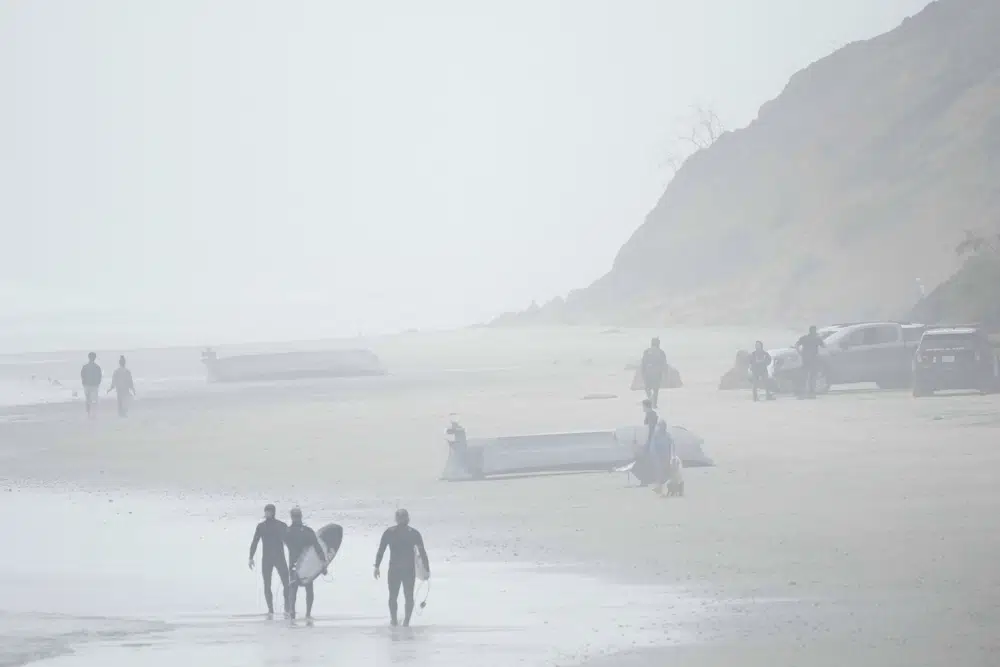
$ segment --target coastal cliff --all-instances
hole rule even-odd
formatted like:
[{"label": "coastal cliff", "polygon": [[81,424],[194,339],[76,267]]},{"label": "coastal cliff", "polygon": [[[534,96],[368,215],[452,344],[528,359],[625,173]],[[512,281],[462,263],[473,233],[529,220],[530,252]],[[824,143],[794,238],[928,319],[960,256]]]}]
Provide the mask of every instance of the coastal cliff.
[{"label": "coastal cliff", "polygon": [[748,127],[721,135],[714,144],[688,157],[648,216],[619,251],[609,272],[590,286],[525,312],[502,315],[494,324],[562,323],[624,325],[801,323],[904,316],[920,296],[917,281],[933,290],[962,265],[952,250],[965,231],[993,227],[1000,218],[1000,52],[1000,3],[996,0],[939,0],[889,33],[846,46],[794,75],[777,98],[763,105]]}]

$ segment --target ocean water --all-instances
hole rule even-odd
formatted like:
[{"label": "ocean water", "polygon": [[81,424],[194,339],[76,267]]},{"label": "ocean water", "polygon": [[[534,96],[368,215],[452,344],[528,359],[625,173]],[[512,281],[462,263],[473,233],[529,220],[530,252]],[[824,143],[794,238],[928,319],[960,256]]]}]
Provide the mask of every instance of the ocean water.
[{"label": "ocean water", "polygon": [[227,666],[342,664],[463,666],[575,664],[593,655],[690,641],[682,626],[706,612],[706,603],[660,586],[620,585],[546,563],[517,566],[441,550],[435,545],[449,542],[442,527],[424,528],[433,574],[426,610],[415,616],[413,628],[388,628],[384,581],[373,581],[370,568],[379,537],[372,518],[356,511],[343,516],[320,500],[307,507],[306,521],[317,527],[333,519],[345,526],[345,541],[328,577],[316,582],[315,622],[265,618],[260,574],[247,570],[247,548],[257,520],[256,501],[238,498],[10,489],[1,492],[0,515],[8,536],[16,536],[0,554],[0,666],[175,665],[181,664]]},{"label": "ocean water", "polygon": [[[374,350],[390,370],[390,378],[375,379],[384,386],[402,382],[440,381],[447,374],[516,372],[529,379],[532,371],[544,374],[572,372],[600,367],[619,369],[636,362],[652,336],[659,336],[671,364],[678,367],[686,383],[712,384],[730,367],[738,349],[751,348],[757,338],[774,347],[789,344],[795,339],[794,331],[721,328],[649,330],[601,328],[521,329],[515,330],[479,328],[444,332],[414,333],[365,338],[215,346],[220,355],[341,347],[362,347]],[[261,384],[213,385],[207,383],[200,359],[201,347],[166,347],[134,350],[96,350],[108,382],[120,354],[126,355],[136,382],[139,400],[208,395],[251,394],[267,390]],[[0,354],[0,406],[20,406],[80,401],[79,370],[86,361],[87,349],[52,353]],[[278,385],[293,390],[315,391],[337,386],[338,380],[309,380]],[[371,384],[371,379],[356,379],[351,384]]]}]

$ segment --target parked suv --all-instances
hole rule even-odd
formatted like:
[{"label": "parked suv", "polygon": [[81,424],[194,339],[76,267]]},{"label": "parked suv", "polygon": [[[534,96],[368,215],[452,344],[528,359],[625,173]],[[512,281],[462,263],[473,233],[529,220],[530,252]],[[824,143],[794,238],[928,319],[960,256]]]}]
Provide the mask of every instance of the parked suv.
[{"label": "parked suv", "polygon": [[[886,322],[867,322],[828,326],[817,331],[825,344],[820,350],[819,367],[816,379],[816,392],[825,393],[832,385],[871,382],[885,389],[904,389],[911,386],[913,366],[913,355],[926,326],[918,324]],[[780,391],[794,391],[800,386],[802,374],[800,354],[793,348],[769,351],[773,360],[772,375]]]},{"label": "parked suv", "polygon": [[983,394],[1000,389],[1000,362],[997,351],[983,330],[973,327],[930,329],[923,334],[914,359],[914,376],[913,393],[915,397],[930,395],[939,390],[958,390],[962,389],[977,390]]}]

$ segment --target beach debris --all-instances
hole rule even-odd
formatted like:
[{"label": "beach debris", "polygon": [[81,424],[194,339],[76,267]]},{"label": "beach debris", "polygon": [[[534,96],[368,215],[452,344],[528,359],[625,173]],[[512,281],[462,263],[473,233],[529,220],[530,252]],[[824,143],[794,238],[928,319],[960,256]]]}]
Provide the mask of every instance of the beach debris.
[{"label": "beach debris", "polygon": [[615,394],[607,393],[591,393],[583,396],[581,400],[600,400],[613,399],[619,397]]}]

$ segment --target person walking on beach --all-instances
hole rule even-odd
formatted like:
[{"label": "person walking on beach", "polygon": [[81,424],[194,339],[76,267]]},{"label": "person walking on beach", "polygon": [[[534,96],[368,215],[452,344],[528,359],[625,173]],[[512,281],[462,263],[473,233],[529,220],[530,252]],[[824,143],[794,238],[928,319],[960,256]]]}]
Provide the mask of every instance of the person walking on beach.
[{"label": "person walking on beach", "polygon": [[[284,539],[288,549],[289,564],[292,568],[288,588],[286,610],[292,620],[296,617],[296,603],[298,586],[306,588],[306,619],[311,619],[314,599],[314,589],[313,582],[304,583],[300,582],[294,568],[302,553],[308,548],[315,548],[321,562],[326,562],[326,554],[313,529],[303,524],[301,509],[295,507],[290,512],[291,524],[285,533]],[[325,568],[322,574],[327,574]]]},{"label": "person walking on beach", "polygon": [[283,610],[288,613],[289,577],[289,572],[285,557],[285,537],[288,527],[284,522],[276,519],[276,507],[272,504],[267,504],[264,508],[265,519],[257,525],[250,547],[249,558],[249,568],[253,571],[255,564],[255,555],[259,543],[262,547],[261,573],[263,578],[265,599],[269,616],[273,616],[274,611],[272,587],[272,572],[276,569],[282,586]]},{"label": "person walking on beach", "polygon": [[96,408],[99,395],[99,390],[103,377],[101,368],[96,362],[97,353],[91,352],[88,355],[88,363],[83,366],[81,370],[81,379],[84,391],[86,411],[88,416],[94,416],[96,413]]},{"label": "person walking on beach", "polygon": [[112,390],[116,391],[117,402],[118,406],[118,413],[120,417],[126,417],[128,412],[129,403],[131,399],[135,395],[135,391],[133,379],[131,372],[126,366],[126,359],[123,354],[119,360],[119,367],[114,371],[111,384],[106,392],[110,394]]},{"label": "person walking on beach", "polygon": [[421,534],[409,525],[410,518],[407,509],[398,509],[395,514],[396,525],[389,528],[383,533],[374,564],[374,577],[377,581],[380,577],[380,566],[387,548],[390,550],[388,577],[390,623],[393,627],[398,625],[398,598],[400,587],[403,588],[405,604],[403,627],[409,626],[414,606],[414,594],[416,575],[416,558],[419,553],[429,577],[430,570],[428,557],[424,545]]},{"label": "person walking on beach", "polygon": [[805,398],[816,398],[815,387],[816,379],[819,368],[819,349],[826,346],[823,340],[819,335],[816,326],[810,326],[809,332],[798,340],[795,347],[801,355],[804,386],[803,391]]},{"label": "person walking on beach", "polygon": [[762,341],[757,340],[755,346],[755,350],[751,353],[749,362],[752,384],[752,395],[754,403],[758,401],[758,393],[759,389],[762,384],[766,394],[767,400],[773,400],[774,396],[772,390],[768,373],[768,369],[772,361],[772,357],[764,348]]},{"label": "person walking on beach", "polygon": [[649,348],[643,352],[640,364],[641,372],[647,399],[651,401],[653,408],[658,407],[658,395],[667,371],[667,362],[665,354],[660,346],[660,341],[659,337],[654,337]]}]

